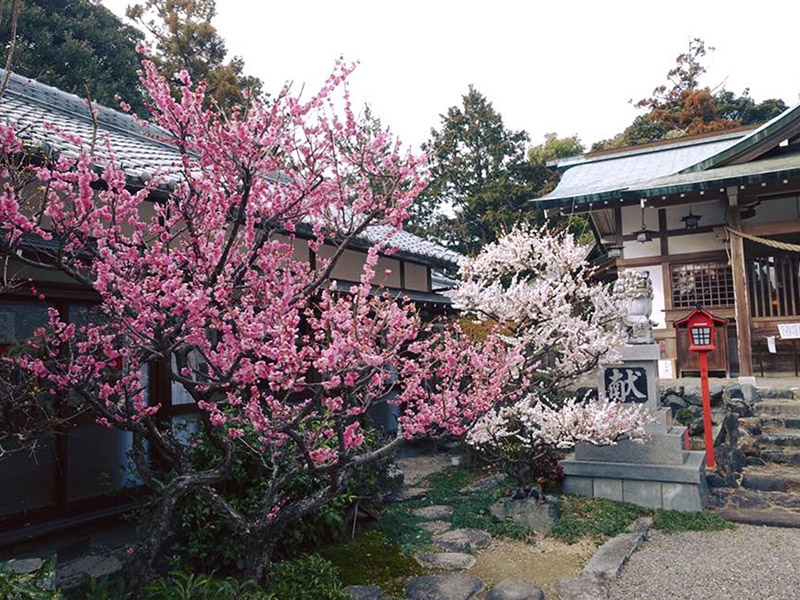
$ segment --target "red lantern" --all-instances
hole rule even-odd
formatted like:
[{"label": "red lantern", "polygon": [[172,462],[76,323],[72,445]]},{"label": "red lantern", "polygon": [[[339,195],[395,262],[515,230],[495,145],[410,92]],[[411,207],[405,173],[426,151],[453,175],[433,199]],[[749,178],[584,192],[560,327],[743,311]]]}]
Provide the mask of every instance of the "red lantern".
[{"label": "red lantern", "polygon": [[725,319],[717,317],[698,306],[684,318],[673,323],[676,328],[684,326],[688,329],[690,346],[688,350],[699,353],[703,415],[704,421],[704,435],[706,450],[706,464],[710,469],[715,466],[708,375],[708,353],[716,349],[715,340],[715,329],[717,325],[722,325],[726,323]]}]

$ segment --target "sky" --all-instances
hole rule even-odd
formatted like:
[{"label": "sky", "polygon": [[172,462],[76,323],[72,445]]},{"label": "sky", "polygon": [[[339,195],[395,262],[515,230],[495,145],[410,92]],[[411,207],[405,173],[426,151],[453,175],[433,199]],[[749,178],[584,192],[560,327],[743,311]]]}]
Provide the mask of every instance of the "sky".
[{"label": "sky", "polygon": [[[704,58],[708,71],[701,82],[712,87],[722,86],[738,94],[748,87],[755,101],[780,97],[790,106],[800,102],[800,40],[796,31],[800,16],[800,2],[767,0],[757,2],[704,0],[659,2],[606,0],[559,2],[492,0],[405,0],[401,2],[384,0],[217,0],[218,14],[214,22],[232,54],[244,57],[246,73],[260,77],[267,91],[277,91],[286,80],[312,91],[321,85],[339,55],[360,64],[349,80],[355,105],[370,104],[373,113],[406,143],[418,148],[441,123],[440,115],[459,103],[471,84],[489,99],[510,129],[527,131],[535,145],[550,131],[562,136],[577,134],[586,146],[621,132],[640,112],[629,103],[649,95],[695,36],[717,49]],[[102,0],[105,5],[122,17],[129,0]]]}]

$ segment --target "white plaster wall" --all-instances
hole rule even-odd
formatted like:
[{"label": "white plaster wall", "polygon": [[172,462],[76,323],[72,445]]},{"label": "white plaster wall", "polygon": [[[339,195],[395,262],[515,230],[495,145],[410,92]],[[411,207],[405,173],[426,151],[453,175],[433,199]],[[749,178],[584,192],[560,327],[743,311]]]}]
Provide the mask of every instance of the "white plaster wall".
[{"label": "white plaster wall", "polygon": [[[332,279],[347,281],[359,281],[363,270],[365,253],[347,249],[340,256],[331,274]],[[390,287],[400,288],[399,261],[395,259],[380,257],[375,269],[376,273],[372,283],[376,285],[382,285]],[[323,246],[319,252],[320,257],[329,258],[334,254],[335,250],[332,246]]]},{"label": "white plaster wall", "polygon": [[[629,235],[641,230],[642,220],[642,209],[638,206],[626,206],[622,207],[622,217],[623,235]],[[646,204],[644,211],[644,218],[647,228],[653,231],[658,231],[658,210]]]},{"label": "white plaster wall", "polygon": [[796,196],[791,197],[763,200],[760,205],[755,208],[756,214],[752,218],[742,221],[746,224],[751,224],[800,219],[800,198]]},{"label": "white plaster wall", "polygon": [[418,291],[428,291],[428,267],[412,263],[406,262],[405,265],[405,279],[406,289]]},{"label": "white plaster wall", "polygon": [[648,272],[653,285],[653,290],[654,296],[651,316],[651,320],[655,322],[654,328],[658,329],[662,329],[666,328],[665,309],[666,304],[665,299],[663,272],[662,265],[653,265],[631,268],[624,268],[625,273],[627,271],[641,273]]},{"label": "white plaster wall", "polygon": [[719,198],[708,201],[669,207],[666,208],[666,221],[668,230],[681,230],[685,229],[685,223],[680,219],[689,213],[690,207],[693,214],[702,216],[699,222],[699,226],[716,226],[724,224],[726,220],[727,204],[727,200]]},{"label": "white plaster wall", "polygon": [[686,235],[672,236],[668,237],[668,252],[670,256],[687,253],[718,250],[723,250],[725,247],[723,240],[717,238],[717,235],[713,232],[702,233]]},{"label": "white plaster wall", "polygon": [[658,238],[655,238],[652,242],[641,243],[635,240],[627,241],[623,241],[623,258],[626,259],[638,258],[655,257],[660,255],[660,242]]}]

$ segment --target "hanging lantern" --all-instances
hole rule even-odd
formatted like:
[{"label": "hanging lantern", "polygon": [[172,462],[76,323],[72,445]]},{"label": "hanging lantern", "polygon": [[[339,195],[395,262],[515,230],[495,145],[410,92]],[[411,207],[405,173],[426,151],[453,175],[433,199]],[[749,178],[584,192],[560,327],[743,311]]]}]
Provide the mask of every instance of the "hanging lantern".
[{"label": "hanging lantern", "polygon": [[685,229],[690,230],[697,229],[699,225],[699,221],[702,217],[702,215],[696,215],[692,213],[691,205],[689,209],[689,214],[682,217],[681,219],[685,224]]}]

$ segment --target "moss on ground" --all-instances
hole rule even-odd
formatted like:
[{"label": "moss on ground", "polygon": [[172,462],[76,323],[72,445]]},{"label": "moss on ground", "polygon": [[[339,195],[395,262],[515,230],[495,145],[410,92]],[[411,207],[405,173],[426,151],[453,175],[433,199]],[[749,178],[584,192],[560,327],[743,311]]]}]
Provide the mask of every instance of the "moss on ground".
[{"label": "moss on ground", "polygon": [[423,574],[423,570],[414,559],[389,542],[380,531],[362,531],[351,541],[329,546],[320,550],[319,554],[329,561],[338,569],[342,586],[355,585],[378,585],[388,597],[402,598],[404,594],[404,586],[408,578]]}]

